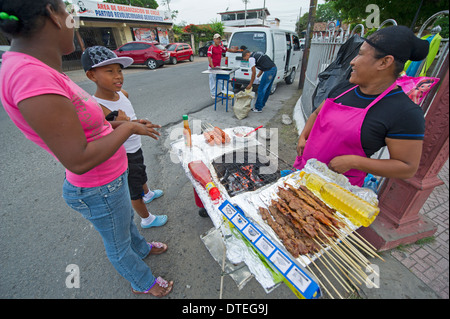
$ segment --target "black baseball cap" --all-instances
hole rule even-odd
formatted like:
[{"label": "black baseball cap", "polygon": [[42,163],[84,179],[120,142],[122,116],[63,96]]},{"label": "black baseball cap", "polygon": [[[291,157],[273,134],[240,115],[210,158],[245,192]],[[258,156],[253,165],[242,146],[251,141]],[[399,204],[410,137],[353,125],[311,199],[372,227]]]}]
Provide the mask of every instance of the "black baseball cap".
[{"label": "black baseball cap", "polygon": [[378,30],[367,38],[364,39],[368,44],[387,55],[392,55],[397,60],[404,63],[408,60],[415,61],[419,61],[424,59],[427,57],[429,49],[429,42],[418,38],[407,26],[391,26]]},{"label": "black baseball cap", "polygon": [[117,63],[121,65],[125,68],[131,65],[135,61],[129,57],[118,57],[114,52],[107,48],[103,46],[94,46],[86,49],[83,53],[81,59],[82,64],[85,72],[93,68],[104,66]]}]

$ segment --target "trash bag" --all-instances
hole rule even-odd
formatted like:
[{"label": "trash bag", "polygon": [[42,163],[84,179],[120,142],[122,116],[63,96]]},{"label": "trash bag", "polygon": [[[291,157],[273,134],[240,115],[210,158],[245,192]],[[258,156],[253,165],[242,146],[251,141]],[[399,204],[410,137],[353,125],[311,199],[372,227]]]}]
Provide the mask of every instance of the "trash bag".
[{"label": "trash bag", "polygon": [[252,92],[246,93],[245,91],[241,91],[236,94],[235,95],[235,103],[233,107],[233,110],[236,117],[240,120],[246,118],[251,109],[252,98],[253,99],[256,93]]},{"label": "trash bag", "polygon": [[361,45],[364,41],[359,35],[355,34],[344,43],[340,48],[334,61],[322,72],[318,76],[319,81],[315,90],[312,96],[312,111],[315,111],[326,98],[328,98],[329,94],[336,85],[346,81],[350,78],[351,70],[350,62],[357,54]]}]

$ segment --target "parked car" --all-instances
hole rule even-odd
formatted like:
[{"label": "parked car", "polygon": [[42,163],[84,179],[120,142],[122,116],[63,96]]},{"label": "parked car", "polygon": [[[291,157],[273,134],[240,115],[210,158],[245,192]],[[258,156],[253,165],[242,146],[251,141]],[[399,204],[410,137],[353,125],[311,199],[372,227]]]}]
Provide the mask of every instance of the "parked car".
[{"label": "parked car", "polygon": [[169,62],[173,64],[177,64],[178,61],[188,60],[192,62],[194,59],[193,51],[190,45],[185,43],[171,43],[166,46],[166,48],[170,56],[169,61]]},{"label": "parked car", "polygon": [[[199,48],[199,56],[201,57],[205,57],[207,56],[207,52],[209,47],[215,43],[212,41],[208,41],[205,45]],[[226,40],[222,40],[222,45],[225,47],[227,47],[227,43],[228,44]],[[225,52],[221,55],[225,56]]]},{"label": "parked car", "polygon": [[118,57],[130,57],[134,59],[134,64],[142,65],[146,65],[150,69],[155,69],[162,66],[169,61],[169,54],[164,46],[156,42],[131,42],[123,45],[114,51]]},{"label": "parked car", "polygon": [[213,41],[208,41],[205,45],[199,48],[198,53],[199,51],[199,56],[202,57],[206,57],[207,55],[208,48],[213,44]]},{"label": "parked car", "polygon": [[10,50],[10,46],[8,45],[1,45],[0,48],[0,65],[2,62],[2,55],[6,52]]}]

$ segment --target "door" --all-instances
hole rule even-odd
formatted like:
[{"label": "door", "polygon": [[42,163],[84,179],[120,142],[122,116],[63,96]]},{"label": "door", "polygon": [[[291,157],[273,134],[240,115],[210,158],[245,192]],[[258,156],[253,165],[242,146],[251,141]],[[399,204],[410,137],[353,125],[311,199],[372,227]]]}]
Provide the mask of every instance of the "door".
[{"label": "door", "polygon": [[275,80],[275,83],[280,81],[284,79],[286,62],[287,58],[287,48],[286,37],[285,33],[278,32],[274,32],[273,36],[274,40],[274,56],[273,60],[277,67],[277,76]]},{"label": "door", "polygon": [[118,52],[117,50],[117,54],[119,57],[123,56],[133,58],[135,64],[136,63],[141,63],[137,61],[139,60],[137,57],[137,52],[136,50],[137,48],[135,43],[128,43],[119,48]]},{"label": "door", "polygon": [[145,63],[148,58],[151,57],[153,58],[152,49],[150,44],[140,43],[136,43],[135,45],[136,55],[135,55],[137,60],[136,63],[141,63],[139,64]]},{"label": "door", "polygon": [[289,69],[291,69],[295,67],[296,70],[298,70],[300,65],[300,61],[303,55],[303,50],[302,52],[301,47],[300,40],[297,35],[293,34],[292,33],[293,44],[293,48],[291,52],[291,55]]},{"label": "door", "polygon": [[179,55],[180,53],[180,60],[184,60],[188,59],[188,55],[187,46],[183,44],[181,45],[179,45],[178,49],[180,50]]}]

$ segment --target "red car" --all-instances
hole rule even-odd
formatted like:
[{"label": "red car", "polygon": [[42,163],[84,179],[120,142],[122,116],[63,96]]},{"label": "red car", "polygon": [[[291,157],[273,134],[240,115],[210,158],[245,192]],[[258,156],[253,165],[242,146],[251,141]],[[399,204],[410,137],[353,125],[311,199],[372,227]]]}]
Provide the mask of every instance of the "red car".
[{"label": "red car", "polygon": [[145,65],[151,69],[155,69],[163,65],[169,61],[169,54],[163,45],[162,45],[157,42],[139,42],[131,42],[123,45],[114,51],[118,57],[130,57],[134,59],[134,64]]},{"label": "red car", "polygon": [[192,49],[190,45],[185,43],[171,43],[166,46],[166,48],[170,55],[170,63],[175,64],[179,61],[186,60],[188,60],[192,62],[194,59],[194,54]]}]

